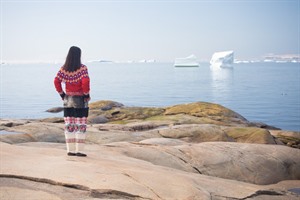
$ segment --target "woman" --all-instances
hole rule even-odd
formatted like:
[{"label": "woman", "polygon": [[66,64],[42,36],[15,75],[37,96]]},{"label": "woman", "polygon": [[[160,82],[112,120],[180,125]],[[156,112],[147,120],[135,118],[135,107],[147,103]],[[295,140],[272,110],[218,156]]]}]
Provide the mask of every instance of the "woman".
[{"label": "woman", "polygon": [[[90,99],[89,91],[90,93],[90,81],[88,73],[87,67],[81,63],[81,51],[79,47],[72,46],[69,50],[65,63],[58,72],[54,80],[54,83],[56,90],[60,95],[63,101],[64,109],[65,132],[65,136],[68,156],[79,156],[84,157],[88,155],[82,153],[84,146],[85,140],[85,136],[88,113],[88,102]],[[62,82],[65,83],[65,93],[62,87]]]}]

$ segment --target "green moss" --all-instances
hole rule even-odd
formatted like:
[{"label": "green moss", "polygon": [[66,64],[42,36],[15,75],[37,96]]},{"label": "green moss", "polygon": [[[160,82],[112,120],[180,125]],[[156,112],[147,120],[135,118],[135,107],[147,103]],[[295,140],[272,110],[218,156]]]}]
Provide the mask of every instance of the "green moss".
[{"label": "green moss", "polygon": [[275,142],[273,138],[273,137],[268,130],[260,128],[252,127],[232,127],[234,128],[229,128],[225,129],[226,134],[234,139],[238,142],[253,143],[272,144],[276,143]]},{"label": "green moss", "polygon": [[185,114],[197,117],[206,117],[216,121],[232,121],[231,118],[237,118],[243,121],[247,121],[247,120],[237,113],[231,110],[220,105],[211,103],[203,102],[194,102],[196,103],[182,104],[169,107],[166,108],[165,115],[170,115]]},{"label": "green moss", "polygon": [[[140,120],[148,118],[154,116],[159,115],[164,112],[164,110],[160,108],[153,108],[135,107],[126,107],[118,110],[119,112],[116,114],[112,115],[111,121],[112,120],[129,120],[138,119]],[[112,110],[111,114],[113,112]]]},{"label": "green moss", "polygon": [[99,109],[105,106],[111,105],[113,102],[114,101],[106,100],[100,100],[102,101],[98,101],[90,103],[89,104],[89,108],[92,109]]},{"label": "green moss", "polygon": [[[244,123],[248,121],[238,114],[220,105],[211,103],[203,102],[198,102],[186,104],[177,105],[169,107],[164,108],[154,107],[118,107],[111,106],[119,103],[111,101],[99,101],[90,104],[90,116],[95,116],[104,115],[110,122],[119,121],[141,120],[152,121],[166,121],[171,123],[188,124],[212,124],[228,126],[235,124]],[[100,108],[108,105],[113,107],[111,109],[103,112]]]},{"label": "green moss", "polygon": [[159,115],[155,116],[145,119],[147,121],[163,121],[171,123],[186,124],[212,124],[221,125],[223,124],[219,122],[205,117],[197,117],[189,115],[183,114],[179,114],[175,115]]},{"label": "green moss", "polygon": [[284,143],[287,144],[289,142],[293,142],[300,143],[300,139],[293,137],[287,136],[279,135],[275,137]]},{"label": "green moss", "polygon": [[178,121],[180,118],[180,116],[171,116],[159,115],[155,115],[157,116],[152,116],[145,119],[147,121]]},{"label": "green moss", "polygon": [[128,123],[127,121],[121,120],[117,120],[119,121],[113,121],[108,123],[111,124],[117,124],[124,125]]}]

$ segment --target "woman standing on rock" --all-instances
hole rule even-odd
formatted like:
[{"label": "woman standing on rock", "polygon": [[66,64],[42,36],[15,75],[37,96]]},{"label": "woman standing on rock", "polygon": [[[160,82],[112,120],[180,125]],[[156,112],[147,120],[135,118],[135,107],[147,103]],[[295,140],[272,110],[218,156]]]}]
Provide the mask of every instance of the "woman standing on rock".
[{"label": "woman standing on rock", "polygon": [[[82,152],[84,147],[86,127],[89,108],[88,107],[88,103],[90,99],[90,81],[88,73],[87,67],[81,63],[81,49],[77,47],[72,46],[69,50],[65,63],[60,69],[57,74],[54,80],[54,83],[56,90],[60,95],[63,101],[64,109],[65,133],[66,144],[67,148],[67,156],[79,156],[83,157],[87,155]],[[65,83],[65,93],[62,87],[62,82]]]}]

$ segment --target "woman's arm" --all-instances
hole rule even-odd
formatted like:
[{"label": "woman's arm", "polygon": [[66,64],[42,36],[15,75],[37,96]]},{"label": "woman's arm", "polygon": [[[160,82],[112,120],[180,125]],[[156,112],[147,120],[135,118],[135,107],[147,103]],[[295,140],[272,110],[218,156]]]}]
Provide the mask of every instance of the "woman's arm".
[{"label": "woman's arm", "polygon": [[85,101],[89,101],[90,99],[90,93],[89,95],[90,89],[90,80],[88,76],[87,76],[83,78],[82,79],[82,87]]},{"label": "woman's arm", "polygon": [[62,82],[59,78],[55,77],[54,82],[55,87],[57,92],[58,92],[62,99],[64,99],[65,93],[62,88],[62,86],[61,82]]}]

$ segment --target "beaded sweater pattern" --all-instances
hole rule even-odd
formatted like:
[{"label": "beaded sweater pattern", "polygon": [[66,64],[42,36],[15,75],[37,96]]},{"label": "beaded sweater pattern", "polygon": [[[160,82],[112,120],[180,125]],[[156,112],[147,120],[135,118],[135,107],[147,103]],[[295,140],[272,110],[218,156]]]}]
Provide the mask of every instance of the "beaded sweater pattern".
[{"label": "beaded sweater pattern", "polygon": [[62,67],[58,72],[56,77],[61,81],[67,83],[75,83],[79,82],[82,78],[89,77],[88,75],[88,71],[86,66],[84,65],[82,65],[79,69],[73,72],[69,72],[65,71]]}]

